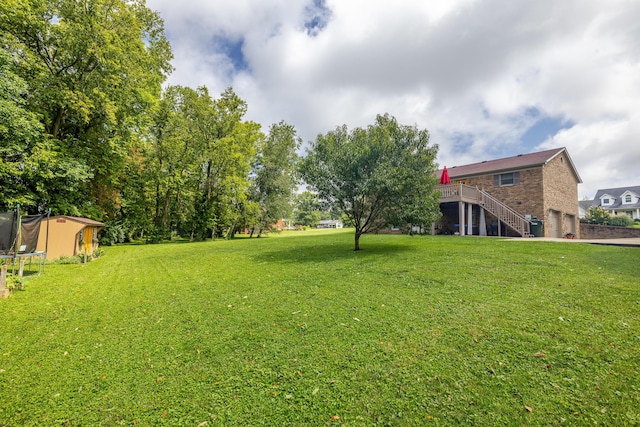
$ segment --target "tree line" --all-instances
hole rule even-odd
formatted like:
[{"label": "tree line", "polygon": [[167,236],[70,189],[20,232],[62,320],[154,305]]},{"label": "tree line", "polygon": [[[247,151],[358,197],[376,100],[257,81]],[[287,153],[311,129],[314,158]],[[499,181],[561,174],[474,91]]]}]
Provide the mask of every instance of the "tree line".
[{"label": "tree line", "polygon": [[221,236],[230,237],[242,229],[259,236],[279,219],[292,216],[292,202],[296,188],[303,180],[312,191],[297,195],[298,208],[294,216],[300,224],[311,225],[328,212],[344,215],[356,229],[356,249],[360,235],[392,222],[425,223],[435,218],[434,180],[436,145],[428,145],[428,132],[409,126],[401,126],[390,115],[379,116],[370,128],[349,130],[343,126],[318,137],[303,160],[297,157],[302,143],[293,126],[283,121],[270,126],[266,133],[260,125],[245,118],[248,105],[230,87],[216,98],[204,87],[162,86],[171,71],[172,53],[160,15],[145,6],[144,0],[4,0],[0,8],[0,211],[12,210],[18,203],[23,211],[90,217],[110,224],[105,231],[111,241],[142,238],[157,242],[178,235],[197,240]]},{"label": "tree line", "polygon": [[276,217],[284,215],[295,186],[293,171],[300,143],[294,127],[283,122],[271,126],[266,136],[258,124],[245,119],[248,105],[229,88],[215,100],[205,87],[194,89],[177,86],[161,87],[171,71],[172,49],[165,36],[162,19],[140,0],[30,1],[7,0],[0,7],[0,210],[10,210],[19,204],[24,211],[83,216],[111,223],[114,235],[161,240],[177,234],[197,239],[233,233],[244,226],[263,231]]}]

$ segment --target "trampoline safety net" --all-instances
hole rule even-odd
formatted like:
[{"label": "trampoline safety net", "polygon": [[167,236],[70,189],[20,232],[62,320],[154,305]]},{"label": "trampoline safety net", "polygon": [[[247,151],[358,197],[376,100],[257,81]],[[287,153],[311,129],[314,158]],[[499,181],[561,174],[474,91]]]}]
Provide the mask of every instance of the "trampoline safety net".
[{"label": "trampoline safety net", "polygon": [[40,229],[40,225],[44,215],[28,215],[20,217],[18,211],[0,213],[0,253],[13,253],[17,252],[28,253],[32,253],[36,251]]}]

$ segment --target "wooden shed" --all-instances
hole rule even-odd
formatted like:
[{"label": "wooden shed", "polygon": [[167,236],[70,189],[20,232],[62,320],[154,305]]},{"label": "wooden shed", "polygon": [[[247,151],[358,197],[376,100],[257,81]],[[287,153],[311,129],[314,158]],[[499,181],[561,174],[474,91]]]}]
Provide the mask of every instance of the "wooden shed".
[{"label": "wooden shed", "polygon": [[73,256],[81,254],[85,254],[89,256],[98,248],[98,232],[104,227],[103,223],[89,219],[62,215],[63,216],[53,216],[48,219],[42,219],[41,226],[38,240],[37,251],[46,251],[48,260],[67,256]]}]

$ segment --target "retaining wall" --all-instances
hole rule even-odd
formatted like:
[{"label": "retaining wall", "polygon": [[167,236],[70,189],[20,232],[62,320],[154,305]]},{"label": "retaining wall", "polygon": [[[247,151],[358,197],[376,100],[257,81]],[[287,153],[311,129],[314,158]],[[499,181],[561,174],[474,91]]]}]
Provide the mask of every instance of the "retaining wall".
[{"label": "retaining wall", "polygon": [[593,224],[580,223],[580,239],[605,239],[628,238],[640,238],[640,229],[636,228],[632,228],[615,226],[609,226]]}]

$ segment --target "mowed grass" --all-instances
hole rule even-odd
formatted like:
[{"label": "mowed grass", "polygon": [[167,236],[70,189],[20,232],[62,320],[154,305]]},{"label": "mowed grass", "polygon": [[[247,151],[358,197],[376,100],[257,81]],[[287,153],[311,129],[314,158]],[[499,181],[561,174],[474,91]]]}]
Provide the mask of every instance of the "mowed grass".
[{"label": "mowed grass", "polygon": [[0,301],[0,426],[126,426],[383,425],[639,425],[640,414],[640,249],[569,243],[504,240],[495,238],[370,235],[362,237],[362,252],[352,252],[353,233],[348,231],[302,232],[256,239],[106,248],[106,256],[86,265],[48,265],[44,274],[26,279],[26,289]]}]

